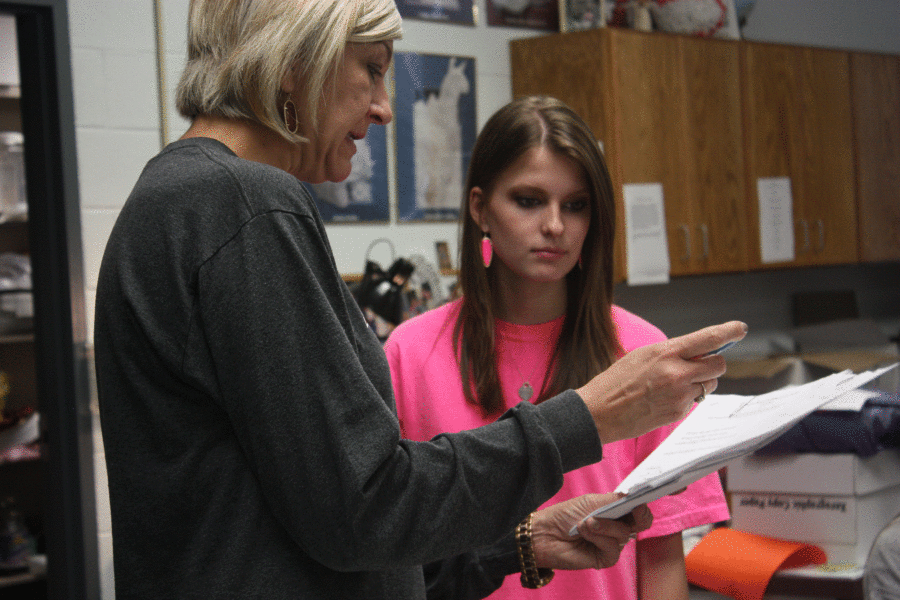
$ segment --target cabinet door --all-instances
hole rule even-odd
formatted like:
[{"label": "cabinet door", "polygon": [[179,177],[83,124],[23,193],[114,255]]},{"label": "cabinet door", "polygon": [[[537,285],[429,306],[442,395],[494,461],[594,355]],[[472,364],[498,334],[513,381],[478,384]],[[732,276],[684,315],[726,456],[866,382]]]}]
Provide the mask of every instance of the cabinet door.
[{"label": "cabinet door", "polygon": [[677,37],[661,34],[646,34],[624,31],[612,31],[610,48],[611,78],[609,84],[614,91],[612,135],[610,139],[610,154],[613,158],[615,190],[619,207],[624,205],[622,186],[631,184],[660,183],[663,191],[671,270],[673,276],[691,272],[693,207],[686,201],[688,172],[683,168],[688,154],[685,144],[687,120],[684,109],[686,91],[682,71],[681,49]]},{"label": "cabinet door", "polygon": [[743,233],[745,220],[738,46],[734,43],[659,34],[639,34],[618,31],[612,34],[611,51],[615,115],[613,151],[623,184],[659,182],[663,188],[671,272],[672,276],[745,270],[747,265]]},{"label": "cabinet door", "polygon": [[[514,97],[539,94],[552,96],[564,102],[584,119],[604,149],[614,189],[620,189],[618,173],[610,151],[612,136],[610,129],[611,107],[613,103],[613,92],[609,76],[608,60],[610,39],[606,28],[545,36],[511,41],[510,46],[512,91]],[[620,196],[617,192],[615,277],[617,281],[623,280],[625,271],[624,252],[624,218]]]},{"label": "cabinet door", "polygon": [[515,98],[527,95],[549,95],[567,103],[587,123],[598,140],[604,141],[607,133],[607,110],[611,97],[608,85],[608,72],[605,59],[607,39],[604,29],[585,31],[515,40],[510,43],[512,93]]},{"label": "cabinet door", "polygon": [[[746,42],[742,47],[744,116],[746,141],[749,257],[751,267],[852,263],[856,261],[856,205],[854,188],[855,168],[853,164],[848,55],[844,52]],[[761,260],[757,180],[770,177],[786,177],[790,179],[793,201],[795,260],[763,265]]]},{"label": "cabinet door", "polygon": [[802,167],[801,182],[800,239],[801,259],[808,264],[836,264],[857,262],[857,214],[855,192],[855,164],[853,152],[852,116],[850,108],[849,53],[841,51],[799,48],[801,90],[798,122],[801,126],[798,138],[802,143],[795,164]]},{"label": "cabinet door", "polygon": [[859,249],[861,261],[879,261],[900,260],[900,56],[853,53],[851,59],[852,102],[857,163],[857,194],[859,214]]},{"label": "cabinet door", "polygon": [[747,256],[743,140],[739,67],[739,45],[734,42],[692,38],[681,38],[683,61],[683,75],[687,92],[684,111],[687,123],[683,166],[688,174],[686,196],[682,201],[692,206],[693,216],[690,222],[694,244],[691,249],[692,260],[688,270],[693,273],[706,273],[744,271],[748,267]]},{"label": "cabinet door", "polygon": [[738,46],[735,42],[705,40],[659,33],[647,34],[627,30],[605,29],[513,41],[511,45],[513,95],[541,93],[558,97],[583,116],[605,146],[617,202],[617,280],[625,279],[624,217],[623,184],[660,183],[663,189],[672,275],[678,275],[745,270],[747,265],[745,230],[743,150]]}]

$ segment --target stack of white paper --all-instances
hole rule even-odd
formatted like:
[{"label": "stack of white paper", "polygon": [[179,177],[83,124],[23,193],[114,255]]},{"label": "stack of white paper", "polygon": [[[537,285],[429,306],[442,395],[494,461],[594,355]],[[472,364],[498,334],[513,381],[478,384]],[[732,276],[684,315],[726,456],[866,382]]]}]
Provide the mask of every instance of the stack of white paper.
[{"label": "stack of white paper", "polygon": [[[635,507],[679,490],[722,467],[739,456],[751,453],[779,436],[811,412],[877,378],[898,365],[896,364],[855,375],[851,370],[837,373],[803,385],[783,389],[756,396],[710,395],[633,471],[622,481],[615,491],[624,494],[623,498],[594,512],[591,516],[617,518],[627,514]],[[577,525],[571,530],[571,535],[577,535]]]}]

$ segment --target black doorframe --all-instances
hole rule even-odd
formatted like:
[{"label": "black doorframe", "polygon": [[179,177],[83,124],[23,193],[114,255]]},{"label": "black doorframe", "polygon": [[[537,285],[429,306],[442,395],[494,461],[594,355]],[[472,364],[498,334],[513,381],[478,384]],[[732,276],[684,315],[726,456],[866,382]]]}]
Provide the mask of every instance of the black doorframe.
[{"label": "black doorframe", "polygon": [[94,600],[100,597],[90,389],[85,320],[84,280],[80,209],[78,194],[74,110],[66,0],[0,0],[0,11],[16,17],[20,74],[20,100],[29,210],[29,234],[33,286],[38,407],[41,415],[42,455],[44,490],[44,529],[48,563],[48,595],[53,600]]}]

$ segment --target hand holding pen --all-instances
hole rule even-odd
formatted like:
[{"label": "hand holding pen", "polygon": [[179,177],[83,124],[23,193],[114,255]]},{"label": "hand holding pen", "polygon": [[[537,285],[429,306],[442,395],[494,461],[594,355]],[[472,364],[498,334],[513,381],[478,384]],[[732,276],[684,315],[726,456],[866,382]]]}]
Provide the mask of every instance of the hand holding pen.
[{"label": "hand holding pen", "polygon": [[633,350],[578,390],[591,412],[603,443],[636,437],[663,425],[679,420],[686,415],[697,398],[702,398],[716,389],[718,377],[725,373],[725,359],[719,355],[730,343],[743,339],[747,331],[746,323],[732,321]]}]

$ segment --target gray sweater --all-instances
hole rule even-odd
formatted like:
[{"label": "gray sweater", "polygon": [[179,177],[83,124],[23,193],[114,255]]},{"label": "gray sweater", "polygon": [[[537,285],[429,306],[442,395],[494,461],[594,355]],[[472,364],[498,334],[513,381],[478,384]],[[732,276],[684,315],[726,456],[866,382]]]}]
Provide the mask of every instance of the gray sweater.
[{"label": "gray sweater", "polygon": [[117,600],[182,598],[425,599],[427,562],[432,597],[471,597],[487,593],[516,568],[508,535],[520,520],[559,489],[564,472],[601,459],[601,444],[584,403],[571,390],[538,406],[523,402],[493,425],[420,443],[400,439],[386,358],[337,271],[322,222],[308,193],[295,178],[276,168],[240,159],[218,141],[200,138],[175,142],[148,163],[111,232],[100,271],[96,302],[95,347],[101,419],[110,490]]}]

